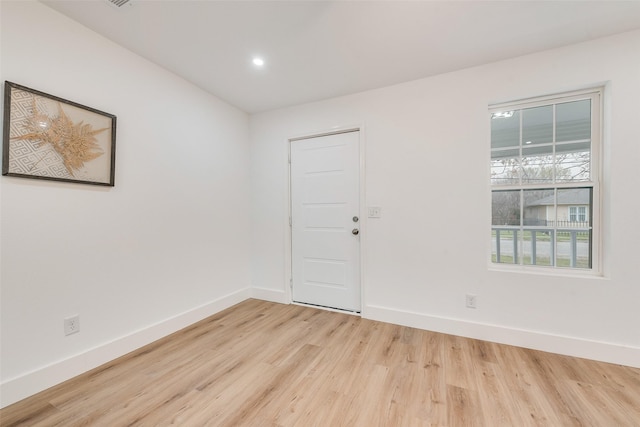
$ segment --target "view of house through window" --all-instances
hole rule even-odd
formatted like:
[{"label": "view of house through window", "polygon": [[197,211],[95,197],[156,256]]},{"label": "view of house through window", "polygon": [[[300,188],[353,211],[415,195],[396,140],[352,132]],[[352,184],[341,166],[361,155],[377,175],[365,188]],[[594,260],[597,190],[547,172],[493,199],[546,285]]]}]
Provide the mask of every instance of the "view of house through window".
[{"label": "view of house through window", "polygon": [[492,221],[491,225],[492,263],[589,269],[594,269],[594,218],[598,205],[596,199],[599,172],[600,90],[589,92],[567,94],[553,98],[537,99],[491,108],[491,155]]}]

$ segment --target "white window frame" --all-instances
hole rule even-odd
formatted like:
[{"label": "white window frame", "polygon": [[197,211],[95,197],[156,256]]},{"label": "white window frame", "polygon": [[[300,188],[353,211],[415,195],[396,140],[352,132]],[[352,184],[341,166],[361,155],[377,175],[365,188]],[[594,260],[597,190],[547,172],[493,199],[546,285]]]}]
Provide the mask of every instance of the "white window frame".
[{"label": "white window frame", "polygon": [[[602,152],[603,126],[603,109],[604,87],[596,87],[587,89],[513,101],[489,105],[489,120],[491,124],[492,117],[506,112],[587,99],[591,99],[591,126],[590,181],[562,182],[556,182],[552,186],[542,185],[537,183],[499,184],[490,183],[490,199],[494,190],[521,190],[547,188],[563,189],[592,187],[592,207],[591,212],[587,209],[586,220],[591,219],[592,227],[591,268],[577,268],[535,265],[499,263],[491,260],[492,251],[490,247],[488,259],[489,268],[494,270],[521,271],[540,273],[549,273],[561,275],[593,275],[602,276],[602,198],[601,194],[603,170]],[[489,146],[491,152],[491,131],[489,137]],[[491,165],[491,154],[487,162]],[[522,154],[522,143],[520,143],[520,151]]]}]

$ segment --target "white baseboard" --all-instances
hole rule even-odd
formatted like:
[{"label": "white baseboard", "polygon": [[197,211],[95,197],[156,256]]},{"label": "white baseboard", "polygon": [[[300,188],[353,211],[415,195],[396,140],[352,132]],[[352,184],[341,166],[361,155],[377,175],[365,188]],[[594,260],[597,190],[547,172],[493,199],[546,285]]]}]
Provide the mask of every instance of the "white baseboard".
[{"label": "white baseboard", "polygon": [[232,293],[153,325],[88,350],[84,352],[8,380],[0,384],[0,409],[97,367],[197,322],[251,297],[252,293],[251,288],[246,288],[239,291]]},{"label": "white baseboard", "polygon": [[454,335],[521,347],[594,360],[640,368],[640,348],[605,342],[552,334],[536,331],[519,329],[490,324],[471,322],[464,320],[428,315],[389,308],[369,305],[363,311],[363,317],[374,320]]},{"label": "white baseboard", "polygon": [[[4,407],[90,370],[199,321],[249,298],[253,298],[285,304],[289,303],[286,293],[263,288],[246,288],[205,304],[144,329],[135,332],[68,358],[8,380],[0,384],[0,408]],[[640,368],[640,348],[598,341],[594,341],[533,331],[436,316],[432,316],[377,306],[366,305],[361,313],[364,318],[444,333],[550,352]]]},{"label": "white baseboard", "polygon": [[290,302],[287,295],[285,291],[280,291],[264,288],[254,287],[250,289],[252,298],[273,302],[285,304],[289,304]]}]

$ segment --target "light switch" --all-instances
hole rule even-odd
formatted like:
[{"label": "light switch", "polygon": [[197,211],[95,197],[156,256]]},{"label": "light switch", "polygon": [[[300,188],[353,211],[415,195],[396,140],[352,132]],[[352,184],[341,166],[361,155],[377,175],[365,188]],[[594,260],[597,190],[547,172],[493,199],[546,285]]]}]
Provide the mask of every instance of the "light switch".
[{"label": "light switch", "polygon": [[380,218],[381,216],[381,207],[368,207],[368,217],[371,218]]}]

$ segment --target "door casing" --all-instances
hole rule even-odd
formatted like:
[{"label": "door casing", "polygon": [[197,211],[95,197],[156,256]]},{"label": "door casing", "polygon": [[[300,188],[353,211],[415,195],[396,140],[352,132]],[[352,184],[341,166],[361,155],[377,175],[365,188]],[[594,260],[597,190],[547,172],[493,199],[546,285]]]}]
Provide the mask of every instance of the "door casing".
[{"label": "door casing", "polygon": [[[327,130],[307,133],[288,138],[286,142],[286,192],[287,196],[284,223],[285,221],[285,281],[284,285],[287,304],[293,303],[292,286],[292,238],[291,217],[292,213],[291,176],[291,143],[300,140],[337,134],[349,132],[358,131],[360,136],[359,145],[359,173],[360,239],[359,264],[360,268],[360,304],[361,310],[358,315],[365,317],[365,300],[366,290],[364,285],[366,281],[366,272],[365,268],[367,231],[366,198],[365,167],[366,139],[363,125],[354,126],[340,126]],[[322,307],[327,310],[349,313],[345,311]]]}]

